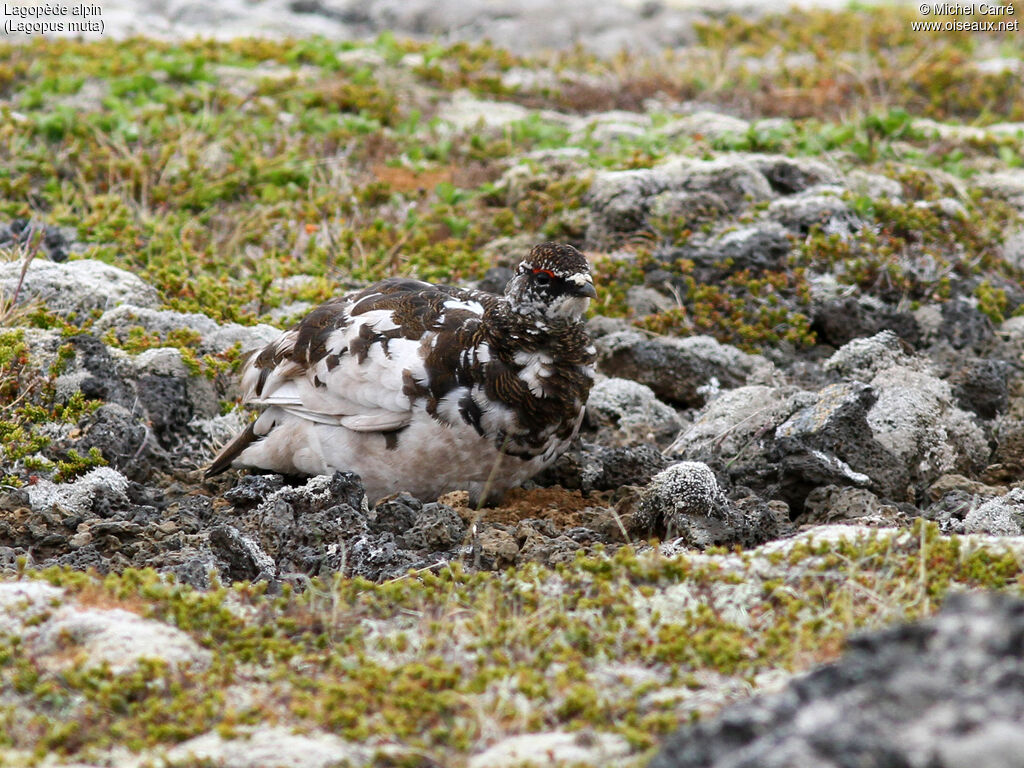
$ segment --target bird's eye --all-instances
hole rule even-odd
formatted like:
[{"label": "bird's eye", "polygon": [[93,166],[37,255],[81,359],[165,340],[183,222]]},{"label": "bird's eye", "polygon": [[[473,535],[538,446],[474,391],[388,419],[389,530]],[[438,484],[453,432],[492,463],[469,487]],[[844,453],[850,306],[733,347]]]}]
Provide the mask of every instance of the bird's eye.
[{"label": "bird's eye", "polygon": [[534,278],[537,284],[543,286],[549,285],[554,278],[554,274],[552,271],[544,269],[535,269],[533,272]]}]

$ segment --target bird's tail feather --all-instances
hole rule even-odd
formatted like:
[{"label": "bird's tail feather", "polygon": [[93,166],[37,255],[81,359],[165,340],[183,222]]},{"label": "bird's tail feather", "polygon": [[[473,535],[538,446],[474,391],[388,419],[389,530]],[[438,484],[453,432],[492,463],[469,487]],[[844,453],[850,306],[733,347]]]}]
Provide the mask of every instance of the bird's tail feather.
[{"label": "bird's tail feather", "polygon": [[250,423],[246,429],[224,446],[204,473],[204,478],[209,478],[228,469],[235,458],[252,443],[259,439],[254,430],[254,423]]}]

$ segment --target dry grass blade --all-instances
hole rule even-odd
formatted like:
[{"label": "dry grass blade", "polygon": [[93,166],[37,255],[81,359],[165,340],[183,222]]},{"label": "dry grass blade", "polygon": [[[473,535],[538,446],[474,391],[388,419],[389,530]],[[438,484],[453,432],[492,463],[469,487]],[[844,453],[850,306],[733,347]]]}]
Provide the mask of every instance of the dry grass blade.
[{"label": "dry grass blade", "polygon": [[37,254],[44,234],[40,231],[35,233],[33,237],[26,247],[16,246],[13,250],[15,257],[24,259],[17,283],[13,292],[9,298],[0,290],[0,326],[6,326],[12,323],[18,315],[27,311],[27,307],[23,304],[19,309],[18,302],[22,290],[29,266]]}]

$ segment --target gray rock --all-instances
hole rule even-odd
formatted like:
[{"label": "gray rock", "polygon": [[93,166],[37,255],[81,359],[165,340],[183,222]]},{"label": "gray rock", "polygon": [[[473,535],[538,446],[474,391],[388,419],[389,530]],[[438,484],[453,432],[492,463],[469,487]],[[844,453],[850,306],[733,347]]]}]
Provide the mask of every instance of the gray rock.
[{"label": "gray rock", "polygon": [[42,478],[35,484],[28,487],[28,495],[33,510],[44,511],[56,509],[66,516],[84,516],[91,513],[94,501],[100,493],[113,494],[126,504],[128,499],[125,493],[128,487],[128,479],[119,472],[109,467],[97,467],[73,482],[57,484]]},{"label": "gray rock", "polygon": [[1013,488],[1004,496],[991,499],[967,512],[964,522],[964,533],[978,533],[1005,536],[1020,536],[1024,527],[1024,488]]},{"label": "gray rock", "polygon": [[681,339],[670,337],[650,338],[639,332],[626,330],[611,333],[596,340],[599,369],[608,376],[630,379],[650,387],[659,398],[685,406],[701,405],[722,388],[731,388],[750,383],[760,383],[771,379],[774,369],[771,363],[761,356],[744,353],[734,347],[722,344],[709,336],[693,336]]},{"label": "gray rock", "polygon": [[792,246],[790,235],[783,226],[769,220],[753,226],[731,229],[716,235],[697,246],[680,249],[683,256],[705,266],[724,268],[728,271],[778,269],[784,264]]},{"label": "gray rock", "polygon": [[1024,212],[1024,171],[1017,169],[976,175],[971,180],[972,186],[990,195],[1004,199]]},{"label": "gray rock", "polygon": [[703,191],[668,190],[654,196],[650,203],[650,215],[652,223],[662,229],[668,230],[695,229],[702,223],[720,220],[730,211],[724,200],[713,192]]},{"label": "gray rock", "polygon": [[845,378],[866,380],[871,378],[879,371],[898,365],[904,367],[921,367],[925,364],[910,353],[909,349],[893,331],[885,330],[869,338],[855,339],[844,345],[831,356],[824,364],[825,370]]},{"label": "gray rock", "polygon": [[342,739],[333,734],[315,731],[300,734],[294,733],[292,728],[265,723],[253,728],[240,728],[237,737],[230,737],[214,731],[184,741],[167,751],[166,760],[169,765],[214,765],[226,768],[331,768],[342,765],[354,768],[369,764],[371,757],[370,750]]},{"label": "gray rock", "polygon": [[836,768],[843,766],[1020,766],[1024,747],[1024,687],[1018,684],[1024,659],[1024,601],[991,593],[952,594],[936,618],[874,631],[853,637],[841,659],[792,682],[782,692],[761,696],[726,709],[716,716],[684,727],[669,739],[648,768],[715,768],[817,766]]},{"label": "gray rock", "polygon": [[[130,272],[93,260],[83,260],[60,263],[34,259],[27,270],[19,295],[19,303],[37,299],[50,310],[64,317],[72,315],[84,320],[94,310],[106,311],[124,303],[149,308],[159,306],[160,300],[157,291]],[[0,262],[0,294],[12,298],[19,280],[23,262]]]},{"label": "gray rock", "polygon": [[644,227],[654,198],[673,186],[673,178],[661,169],[640,169],[638,170],[610,171],[596,174],[585,197],[585,201],[592,211],[592,222],[587,234],[588,240],[599,242],[618,233],[634,232]]},{"label": "gray rock", "polygon": [[593,491],[616,490],[626,486],[643,486],[670,463],[652,443],[643,443],[619,447],[610,447],[581,441],[557,458],[553,465],[534,478],[534,482],[542,486],[558,485],[571,490],[579,489],[586,493]]},{"label": "gray rock", "polygon": [[655,289],[646,286],[634,285],[627,290],[626,301],[627,306],[632,316],[637,317],[653,314],[672,309],[678,306],[676,300]]},{"label": "gray rock", "polygon": [[673,139],[683,136],[702,136],[712,138],[717,138],[728,135],[746,134],[750,128],[750,123],[745,120],[728,115],[710,111],[698,111],[684,117],[673,120],[659,128],[658,133]]},{"label": "gray rock", "polygon": [[[134,613],[120,609],[105,610],[66,605],[56,611],[45,621],[24,634],[26,643],[33,653],[46,658],[40,660],[44,666],[53,666],[61,669],[99,666],[105,663],[115,675],[130,671],[144,658],[161,660],[173,670],[183,667],[198,671],[208,666],[212,657],[210,651],[200,648],[189,635],[175,627],[153,620],[145,619]],[[84,657],[84,662],[75,658],[80,652]]]},{"label": "gray rock", "polygon": [[848,521],[858,525],[896,526],[906,522],[904,514],[894,505],[885,503],[867,489],[829,485],[816,488],[807,496],[804,506],[804,513],[798,522],[806,524],[822,524]]},{"label": "gray rock", "polygon": [[813,227],[818,227],[825,235],[837,235],[841,237],[849,237],[863,228],[864,223],[839,196],[842,190],[838,188],[828,188],[826,193],[817,189],[775,200],[770,203],[764,215],[777,222],[787,230],[799,236],[806,236]]},{"label": "gray rock", "polygon": [[156,310],[150,307],[133,305],[127,303],[103,314],[93,325],[94,332],[101,335],[111,330],[122,341],[129,339],[131,328],[140,327],[150,333],[166,338],[172,331],[187,330],[195,331],[202,337],[197,350],[203,354],[215,354],[229,349],[236,343],[240,343],[242,353],[261,347],[277,338],[282,331],[269,325],[244,326],[232,323],[221,325],[208,316],[198,313],[184,313],[168,310]]},{"label": "gray rock", "polygon": [[466,534],[466,525],[451,506],[441,503],[434,502],[425,504],[415,517],[413,523],[400,539],[400,543],[409,549],[433,552],[448,550],[459,547],[464,541]]},{"label": "gray rock", "polygon": [[838,185],[842,183],[842,177],[834,167],[817,159],[773,154],[750,153],[739,155],[753,165],[768,181],[774,191],[784,195],[790,195],[803,192],[820,185]]},{"label": "gray rock", "polygon": [[628,379],[618,378],[607,378],[595,384],[591,391],[587,405],[587,422],[611,432],[612,440],[628,442],[638,440],[653,441],[674,435],[682,424],[674,409],[659,400],[649,386]]},{"label": "gray rock", "polygon": [[702,549],[734,539],[736,520],[730,519],[726,507],[726,500],[711,469],[705,464],[698,462],[681,462],[670,466],[655,476],[642,493],[634,524],[641,531],[664,531],[666,538],[683,537],[688,545]]}]

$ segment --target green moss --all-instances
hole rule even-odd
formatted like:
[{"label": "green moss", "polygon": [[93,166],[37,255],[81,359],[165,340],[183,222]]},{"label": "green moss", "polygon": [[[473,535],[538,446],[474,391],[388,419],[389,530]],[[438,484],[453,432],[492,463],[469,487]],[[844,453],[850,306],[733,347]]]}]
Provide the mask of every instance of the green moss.
[{"label": "green moss", "polygon": [[[83,603],[125,607],[182,629],[216,654],[208,670],[175,671],[158,662],[144,662],[135,670],[115,676],[107,667],[78,667],[57,674],[15,641],[0,645],[0,682],[22,696],[34,725],[9,731],[6,745],[70,755],[117,744],[136,750],[173,743],[215,728],[228,733],[249,722],[280,721],[305,729],[327,729],[353,741],[384,739],[449,765],[458,765],[495,731],[593,729],[622,733],[639,751],[678,725],[680,715],[671,703],[654,704],[648,695],[661,689],[701,691],[708,672],[746,679],[771,668],[799,669],[837,654],[851,629],[931,614],[951,589],[980,588],[1022,592],[1024,578],[1015,556],[966,546],[960,539],[939,537],[936,526],[919,522],[907,532],[831,542],[797,544],[772,577],[745,595],[742,613],[730,608],[728,595],[754,577],[736,578],[735,567],[749,555],[721,554],[735,561],[724,569],[715,560],[661,557],[624,548],[611,557],[584,557],[551,571],[533,565],[498,573],[469,573],[456,564],[436,573],[421,573],[383,584],[343,578],[313,582],[306,591],[267,595],[265,585],[240,584],[199,593],[143,570],[99,577],[65,570],[48,570],[41,575]],[[231,686],[271,685],[242,709],[232,709],[224,692]],[[650,669],[654,678],[610,683],[610,669]],[[662,599],[677,590],[692,597],[691,608],[681,609]],[[524,722],[522,703],[534,714]]]}]

